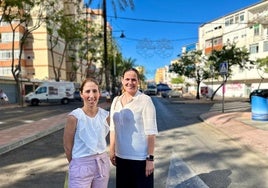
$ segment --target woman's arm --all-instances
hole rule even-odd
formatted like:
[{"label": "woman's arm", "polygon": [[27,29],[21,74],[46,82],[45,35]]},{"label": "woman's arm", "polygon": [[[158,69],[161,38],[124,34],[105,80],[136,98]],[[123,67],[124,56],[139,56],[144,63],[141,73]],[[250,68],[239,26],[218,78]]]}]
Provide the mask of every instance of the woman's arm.
[{"label": "woman's arm", "polygon": [[114,131],[110,131],[110,160],[113,165],[116,166],[115,153],[115,133]]},{"label": "woman's arm", "polygon": [[64,129],[63,142],[65,153],[66,157],[69,163],[72,159],[72,150],[74,142],[74,137],[76,129],[77,121],[77,119],[73,116],[68,116],[66,124]]},{"label": "woman's arm", "polygon": [[[148,142],[148,148],[147,153],[148,155],[152,155],[152,156],[154,155],[155,141],[155,135],[149,135],[147,136]],[[152,160],[146,160],[146,167],[145,172],[146,176],[149,176],[152,172],[153,174],[154,168],[154,161]]]}]

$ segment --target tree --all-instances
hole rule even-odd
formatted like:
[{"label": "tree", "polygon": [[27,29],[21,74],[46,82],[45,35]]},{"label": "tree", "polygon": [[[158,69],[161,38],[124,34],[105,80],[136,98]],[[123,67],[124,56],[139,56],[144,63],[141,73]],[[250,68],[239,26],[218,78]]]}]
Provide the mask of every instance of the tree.
[{"label": "tree", "polygon": [[261,79],[259,84],[259,88],[261,84],[264,78],[264,76],[263,78],[264,73],[268,73],[268,56],[264,58],[260,58],[256,60],[257,68],[259,74]]},{"label": "tree", "polygon": [[[212,101],[214,97],[218,90],[226,83],[228,78],[232,76],[232,68],[235,66],[239,66],[240,69],[247,69],[249,64],[253,64],[255,62],[250,61],[249,58],[250,53],[248,51],[245,47],[241,48],[236,47],[236,44],[227,43],[221,50],[213,50],[211,54],[208,58],[208,60],[211,64],[209,65],[212,66],[215,71],[214,72],[214,78],[221,76],[223,77],[223,81],[221,85],[214,91],[211,97]],[[225,62],[228,64],[228,70],[227,74],[221,75],[220,72],[219,68],[221,63],[222,63]]]},{"label": "tree", "polygon": [[[12,31],[12,44],[11,55],[12,53],[11,60],[11,71],[13,76],[16,83],[17,91],[17,97],[19,100],[19,105],[23,105],[22,91],[22,87],[20,81],[22,78],[22,70],[21,66],[22,62],[22,56],[24,52],[24,47],[26,42],[31,40],[31,33],[35,30],[39,28],[44,21],[46,17],[43,13],[44,9],[48,9],[49,3],[45,1],[39,0],[34,1],[28,0],[6,0],[1,2],[1,11],[2,13],[1,22],[4,22],[8,23]],[[15,38],[20,37],[19,47],[19,51],[17,54],[15,47]],[[22,31],[22,35],[19,35],[19,31]],[[33,19],[32,15],[36,16]]]},{"label": "tree", "polygon": [[184,81],[183,77],[180,76],[176,78],[172,78],[171,81],[172,84],[180,84],[184,83]]},{"label": "tree", "polygon": [[[76,72],[79,68],[73,63],[77,60],[76,58],[77,44],[81,42],[85,37],[86,29],[87,25],[85,20],[75,19],[75,14],[69,14],[65,12],[66,7],[63,6],[62,9],[59,9],[58,5],[54,4],[50,11],[50,19],[47,19],[47,29],[49,36],[49,43],[50,45],[49,50],[51,54],[51,58],[55,81],[60,81],[61,76],[62,66],[65,60],[70,61],[72,69]],[[60,50],[61,57],[55,58],[55,54],[59,53]],[[77,11],[79,8],[78,4],[72,4],[76,7]],[[72,81],[76,78],[70,75]],[[59,51],[56,51],[56,47],[57,49]]]},{"label": "tree", "polygon": [[209,78],[209,71],[207,67],[204,63],[205,60],[203,56],[202,55],[202,51],[198,50],[194,50],[183,54],[178,62],[171,65],[170,67],[170,71],[178,74],[181,76],[185,76],[191,79],[195,79],[195,80],[197,84],[196,95],[196,99],[200,99],[200,97],[199,90],[201,81],[205,79]]}]

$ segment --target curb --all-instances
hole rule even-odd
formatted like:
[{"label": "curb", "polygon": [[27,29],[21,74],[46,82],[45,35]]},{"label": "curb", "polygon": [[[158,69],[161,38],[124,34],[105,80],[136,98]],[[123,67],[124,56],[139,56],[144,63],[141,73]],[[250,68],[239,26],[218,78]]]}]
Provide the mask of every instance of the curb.
[{"label": "curb", "polygon": [[[0,155],[20,147],[31,142],[55,132],[64,128],[67,116],[69,112],[66,113],[60,114],[34,122],[29,124],[25,124],[7,129],[0,131],[0,136],[4,142],[0,142]],[[107,102],[101,102],[98,106],[104,109],[109,111],[111,103]],[[6,106],[7,108],[18,107],[18,106],[19,105],[15,104],[14,105],[10,105]]]},{"label": "curb", "polygon": [[[8,152],[22,146],[38,139],[45,136],[62,129],[64,127],[66,119],[66,113],[44,119],[30,124],[24,124],[20,126],[4,130],[0,132],[0,136],[6,140],[8,141],[2,145],[0,145],[0,155]],[[16,134],[16,136],[14,139],[14,134]]]}]

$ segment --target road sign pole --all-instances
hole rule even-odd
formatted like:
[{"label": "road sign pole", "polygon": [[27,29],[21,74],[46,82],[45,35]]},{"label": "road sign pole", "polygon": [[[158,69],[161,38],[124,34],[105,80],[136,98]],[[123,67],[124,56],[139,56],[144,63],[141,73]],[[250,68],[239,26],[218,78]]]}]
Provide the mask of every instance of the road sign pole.
[{"label": "road sign pole", "polygon": [[224,63],[221,63],[219,68],[220,74],[221,74],[223,78],[222,93],[222,113],[224,113],[224,103],[225,87],[225,77],[228,72],[228,63],[226,62],[222,62]]},{"label": "road sign pole", "polygon": [[224,113],[224,96],[225,90],[224,92],[225,88],[224,75],[223,76],[223,80],[222,93],[222,113]]}]

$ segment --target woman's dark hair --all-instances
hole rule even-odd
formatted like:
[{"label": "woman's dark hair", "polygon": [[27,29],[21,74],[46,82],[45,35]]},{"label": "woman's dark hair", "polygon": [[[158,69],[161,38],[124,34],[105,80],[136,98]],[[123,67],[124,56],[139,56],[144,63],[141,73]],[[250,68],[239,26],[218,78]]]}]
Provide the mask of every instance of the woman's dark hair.
[{"label": "woman's dark hair", "polygon": [[95,83],[98,87],[99,93],[100,91],[100,89],[98,81],[92,78],[89,78],[85,79],[82,83],[80,87],[80,91],[82,94],[84,86],[87,82],[91,82]]},{"label": "woman's dark hair", "polygon": [[125,73],[129,71],[134,71],[137,75],[138,79],[140,79],[140,75],[137,69],[136,69],[132,67],[133,68],[126,69],[123,73],[122,77],[124,77]]}]

